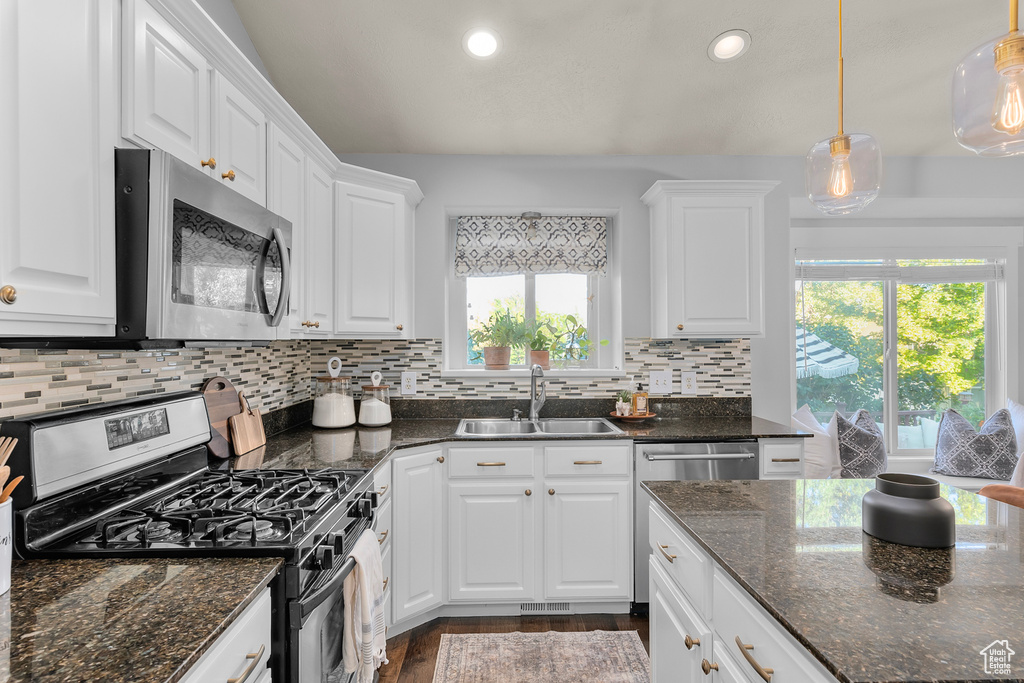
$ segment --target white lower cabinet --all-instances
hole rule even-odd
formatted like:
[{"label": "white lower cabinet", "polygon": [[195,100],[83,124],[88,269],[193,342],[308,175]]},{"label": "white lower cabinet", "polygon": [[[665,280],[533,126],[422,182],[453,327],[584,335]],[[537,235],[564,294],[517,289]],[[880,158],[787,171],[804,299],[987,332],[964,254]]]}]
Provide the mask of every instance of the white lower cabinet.
[{"label": "white lower cabinet", "polygon": [[488,601],[501,600],[532,601],[535,597],[535,547],[538,534],[536,509],[538,504],[531,483],[460,482],[449,484],[449,593],[451,601]]},{"label": "white lower cabinet", "polygon": [[760,455],[760,479],[795,479],[802,478],[804,473],[803,456],[804,439],[776,439],[763,439],[759,441]]},{"label": "white lower cabinet", "polygon": [[262,683],[271,681],[268,665],[271,653],[271,588],[266,588],[236,619],[189,670],[180,681],[184,683],[208,683],[212,681],[251,680]]},{"label": "white lower cabinet", "polygon": [[396,623],[442,604],[443,598],[444,522],[443,508],[444,478],[443,464],[445,459],[441,447],[433,447],[394,456],[392,461],[393,481],[392,510],[393,541],[392,574],[394,578],[393,594],[393,616]]},{"label": "white lower cabinet", "polygon": [[672,581],[652,556],[650,563],[650,587],[649,624],[652,683],[690,682],[700,680],[702,658],[711,657],[712,642],[710,630],[680,594]]}]

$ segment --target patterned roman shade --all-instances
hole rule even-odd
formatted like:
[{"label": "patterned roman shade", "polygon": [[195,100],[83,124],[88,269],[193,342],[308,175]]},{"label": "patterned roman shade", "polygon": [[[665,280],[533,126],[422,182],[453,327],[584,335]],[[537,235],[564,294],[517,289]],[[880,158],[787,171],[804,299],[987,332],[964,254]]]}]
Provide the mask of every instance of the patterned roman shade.
[{"label": "patterned roman shade", "polygon": [[607,226],[605,217],[548,216],[535,220],[525,219],[518,216],[461,216],[457,221],[455,252],[455,272],[458,277],[503,275],[519,273],[572,273],[605,275],[607,268]]}]

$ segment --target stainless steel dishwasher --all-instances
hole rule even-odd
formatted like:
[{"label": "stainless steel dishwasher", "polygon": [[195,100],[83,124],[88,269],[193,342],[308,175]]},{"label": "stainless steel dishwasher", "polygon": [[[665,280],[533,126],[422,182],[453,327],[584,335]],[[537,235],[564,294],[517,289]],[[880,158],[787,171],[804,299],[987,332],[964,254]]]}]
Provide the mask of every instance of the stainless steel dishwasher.
[{"label": "stainless steel dishwasher", "polygon": [[651,550],[649,543],[649,507],[651,498],[641,487],[641,481],[664,481],[759,479],[759,449],[756,440],[708,443],[639,443],[635,446],[634,535],[635,550],[634,593],[635,603],[649,603],[649,557]]}]

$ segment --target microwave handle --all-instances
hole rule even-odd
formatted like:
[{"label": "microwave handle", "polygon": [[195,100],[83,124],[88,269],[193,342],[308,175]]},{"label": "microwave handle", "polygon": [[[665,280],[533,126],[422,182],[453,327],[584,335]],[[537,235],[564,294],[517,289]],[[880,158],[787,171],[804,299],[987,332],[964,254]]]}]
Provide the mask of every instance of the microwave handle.
[{"label": "microwave handle", "polygon": [[270,322],[270,327],[276,327],[280,325],[281,321],[288,309],[289,305],[291,282],[290,274],[291,268],[290,259],[287,245],[285,242],[283,234],[280,228],[273,228],[273,238],[277,243],[281,255],[282,273],[282,279],[281,292],[274,312]]}]

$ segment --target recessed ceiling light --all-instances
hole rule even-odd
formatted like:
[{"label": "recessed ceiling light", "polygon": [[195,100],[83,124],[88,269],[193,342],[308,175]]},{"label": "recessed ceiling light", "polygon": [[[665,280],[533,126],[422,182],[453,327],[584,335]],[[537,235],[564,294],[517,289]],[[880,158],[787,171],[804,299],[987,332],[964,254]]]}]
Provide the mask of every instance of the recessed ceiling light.
[{"label": "recessed ceiling light", "polygon": [[749,47],[751,40],[750,35],[744,30],[736,29],[722,33],[711,42],[708,49],[708,56],[714,61],[722,62],[734,60],[746,52]]},{"label": "recessed ceiling light", "polygon": [[463,49],[471,56],[478,59],[487,59],[492,57],[501,49],[501,40],[499,35],[494,31],[490,29],[477,27],[467,31],[463,38]]}]

